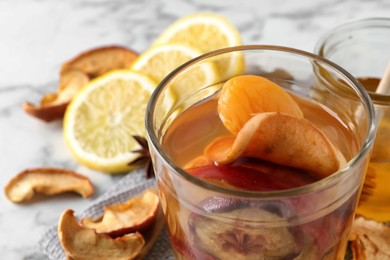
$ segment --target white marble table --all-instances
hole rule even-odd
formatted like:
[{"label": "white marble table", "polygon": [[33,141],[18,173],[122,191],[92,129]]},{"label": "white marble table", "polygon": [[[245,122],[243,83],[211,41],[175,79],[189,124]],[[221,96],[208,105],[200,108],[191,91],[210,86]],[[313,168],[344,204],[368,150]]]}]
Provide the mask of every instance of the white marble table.
[{"label": "white marble table", "polygon": [[[24,169],[34,167],[66,167],[89,176],[97,188],[94,198],[100,195],[122,176],[110,176],[87,169],[74,161],[63,142],[62,135],[62,122],[46,124],[25,114],[21,105],[26,100],[37,102],[44,93],[52,91],[57,83],[60,64],[81,51],[97,46],[116,44],[127,46],[141,52],[146,49],[164,28],[180,16],[195,12],[216,12],[229,18],[240,30],[244,44],[269,44],[290,46],[312,52],[316,41],[325,31],[343,22],[359,18],[382,16],[390,17],[390,2],[386,0],[359,1],[353,0],[305,0],[299,1],[277,0],[228,0],[220,1],[198,0],[73,0],[69,1],[39,0],[0,0],[0,173],[0,183],[1,189],[11,177]],[[91,200],[84,200],[75,195],[62,195],[28,204],[18,205],[8,202],[3,193],[0,197],[0,259],[47,259],[37,248],[37,239],[46,227],[56,224],[61,212],[67,208],[71,208],[77,211],[86,207]]]}]

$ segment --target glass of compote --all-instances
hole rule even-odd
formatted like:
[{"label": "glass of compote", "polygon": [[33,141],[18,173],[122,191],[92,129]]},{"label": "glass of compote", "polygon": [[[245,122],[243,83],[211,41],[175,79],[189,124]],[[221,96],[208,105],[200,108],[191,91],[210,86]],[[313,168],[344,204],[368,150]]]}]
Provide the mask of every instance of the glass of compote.
[{"label": "glass of compote", "polygon": [[[146,118],[147,135],[158,186],[159,194],[169,233],[171,243],[176,259],[343,259],[350,230],[375,134],[374,110],[368,95],[356,79],[336,64],[313,54],[290,48],[274,46],[240,46],[214,51],[189,61],[172,72],[161,82],[149,101]],[[335,82],[343,82],[342,86],[335,86]]]}]

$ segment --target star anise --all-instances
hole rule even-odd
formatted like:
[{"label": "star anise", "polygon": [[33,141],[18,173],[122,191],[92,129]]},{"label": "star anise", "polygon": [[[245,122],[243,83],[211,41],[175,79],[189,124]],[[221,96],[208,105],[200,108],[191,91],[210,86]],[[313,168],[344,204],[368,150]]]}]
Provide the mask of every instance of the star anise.
[{"label": "star anise", "polygon": [[141,148],[133,151],[131,152],[136,153],[140,154],[137,158],[128,164],[130,166],[134,166],[145,165],[146,177],[147,178],[155,177],[154,176],[154,169],[152,164],[150,155],[147,141],[144,137],[135,135],[133,137],[137,143],[141,146]]}]

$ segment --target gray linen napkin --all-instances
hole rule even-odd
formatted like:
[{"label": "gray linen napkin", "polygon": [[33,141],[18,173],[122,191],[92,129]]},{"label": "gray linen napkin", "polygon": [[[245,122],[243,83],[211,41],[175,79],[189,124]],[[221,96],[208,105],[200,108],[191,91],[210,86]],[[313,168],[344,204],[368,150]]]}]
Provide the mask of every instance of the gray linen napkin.
[{"label": "gray linen napkin", "polygon": [[[141,193],[146,189],[156,185],[155,180],[145,178],[145,169],[138,169],[127,174],[105,193],[95,200],[91,205],[81,212],[75,212],[76,217],[81,218],[88,216],[95,217],[102,215],[103,211],[103,206],[113,204],[121,203]],[[66,256],[59,241],[57,233],[57,226],[53,226],[44,231],[39,240],[38,245],[41,251],[51,259],[54,260],[66,259]],[[145,258],[146,259],[166,259],[173,260],[174,258],[170,247],[168,233],[165,227],[164,228],[155,244],[153,248]]]}]

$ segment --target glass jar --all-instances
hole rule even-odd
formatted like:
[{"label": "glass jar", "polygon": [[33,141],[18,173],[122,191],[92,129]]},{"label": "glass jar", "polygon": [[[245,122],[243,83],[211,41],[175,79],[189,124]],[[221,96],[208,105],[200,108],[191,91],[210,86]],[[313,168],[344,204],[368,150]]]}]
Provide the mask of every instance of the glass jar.
[{"label": "glass jar", "polygon": [[385,71],[387,66],[390,66],[390,18],[371,18],[348,22],[332,29],[320,38],[315,47],[314,53],[336,63],[345,69],[358,79],[368,92],[373,102],[377,117],[377,135],[368,169],[364,187],[357,212],[358,213],[368,218],[372,218],[379,221],[390,221],[390,106],[390,93],[384,94],[374,93],[377,87],[381,78]]}]

